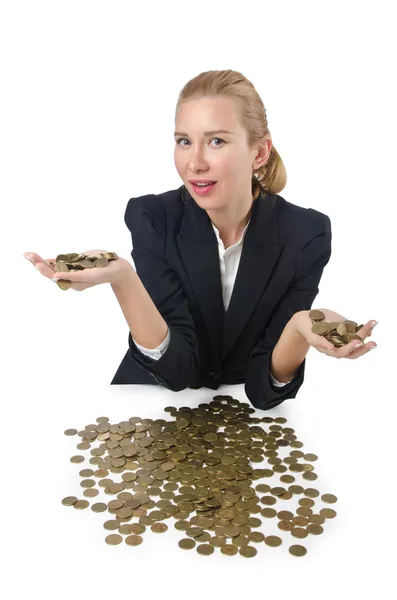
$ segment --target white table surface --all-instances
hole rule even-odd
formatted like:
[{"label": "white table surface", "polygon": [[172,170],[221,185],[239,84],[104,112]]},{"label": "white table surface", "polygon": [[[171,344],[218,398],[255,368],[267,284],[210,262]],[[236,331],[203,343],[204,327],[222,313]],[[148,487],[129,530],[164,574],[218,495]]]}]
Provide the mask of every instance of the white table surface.
[{"label": "white table surface", "polygon": [[[93,513],[90,508],[80,511],[61,505],[62,497],[73,495],[83,498],[79,470],[91,467],[89,451],[77,451],[79,436],[67,437],[63,433],[66,428],[80,429],[100,416],[108,416],[111,422],[126,420],[133,416],[172,419],[162,408],[169,405],[194,407],[218,394],[228,394],[247,403],[243,385],[222,386],[216,391],[205,388],[174,393],[159,386],[91,384],[74,385],[62,370],[47,381],[21,381],[8,405],[3,430],[5,436],[3,486],[3,546],[8,567],[3,582],[10,590],[8,598],[36,597],[42,599],[81,597],[107,598],[125,595],[128,586],[131,598],[137,593],[153,597],[170,598],[183,594],[189,598],[218,597],[223,594],[232,599],[255,593],[291,595],[295,598],[330,598],[340,594],[379,592],[391,580],[393,559],[392,533],[395,501],[389,490],[394,484],[395,463],[392,451],[393,427],[384,401],[380,397],[378,408],[370,408],[370,398],[374,403],[378,386],[375,379],[370,377],[364,393],[355,393],[356,383],[341,371],[335,360],[342,374],[339,381],[320,383],[309,363],[306,378],[298,396],[269,411],[257,411],[257,416],[285,416],[304,445],[302,449],[320,456],[314,464],[319,478],[312,482],[302,480],[299,472],[295,483],[338,496],[337,504],[325,504],[318,497],[315,508],[332,507],[338,512],[337,517],[324,523],[325,533],[300,540],[277,528],[277,519],[264,519],[261,529],[266,535],[277,534],[284,540],[279,548],[269,548],[263,543],[253,545],[259,550],[255,558],[225,557],[217,550],[208,557],[180,549],[177,542],[185,535],[173,527],[175,518],[167,518],[168,532],[154,535],[148,528],[139,547],[108,546],[103,539],[110,533],[102,527],[109,513]],[[302,544],[309,550],[304,558],[290,556],[287,547],[293,543]],[[276,504],[276,508],[296,510],[300,495]],[[87,458],[84,463],[72,464],[69,457],[81,453]],[[99,488],[101,493],[89,503],[114,499]],[[255,468],[267,468],[265,462],[253,463]],[[117,480],[122,475],[110,474]]]}]

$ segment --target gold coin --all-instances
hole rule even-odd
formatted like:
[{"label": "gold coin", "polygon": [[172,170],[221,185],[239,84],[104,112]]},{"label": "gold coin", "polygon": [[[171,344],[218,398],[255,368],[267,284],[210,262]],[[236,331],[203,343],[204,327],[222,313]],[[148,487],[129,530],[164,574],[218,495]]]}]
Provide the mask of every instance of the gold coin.
[{"label": "gold coin", "polygon": [[131,535],[125,538],[125,542],[127,545],[136,546],[140,545],[143,541],[143,538],[139,535]]},{"label": "gold coin", "polygon": [[95,503],[91,506],[91,510],[98,513],[103,512],[107,510],[107,505],[104,503]]},{"label": "gold coin", "polygon": [[143,525],[139,523],[132,523],[134,524],[130,524],[130,532],[136,534],[140,534],[145,532],[146,531],[146,527]]},{"label": "gold coin", "polygon": [[278,512],[277,515],[278,518],[284,520],[288,520],[293,518],[293,513],[289,511],[284,510]]},{"label": "gold coin", "polygon": [[303,458],[308,461],[315,461],[319,458],[318,457],[317,455],[308,453],[309,454],[304,454]]},{"label": "gold coin", "polygon": [[293,545],[289,547],[289,552],[294,556],[300,557],[306,555],[307,551],[307,550],[304,546],[298,545]]},{"label": "gold coin", "polygon": [[238,547],[232,544],[226,544],[222,546],[221,546],[220,550],[222,554],[230,556],[237,554],[239,550]]},{"label": "gold coin", "polygon": [[324,508],[319,511],[321,516],[325,517],[326,519],[333,518],[335,517],[337,513],[332,509],[326,508]]},{"label": "gold coin", "polygon": [[287,520],[280,520],[278,524],[278,528],[285,531],[291,531],[293,528],[294,527],[291,521]]},{"label": "gold coin", "polygon": [[120,544],[123,540],[122,536],[118,534],[111,534],[107,536],[106,535],[105,541],[107,544],[112,545],[116,545]]},{"label": "gold coin", "polygon": [[297,527],[295,527],[291,529],[290,533],[295,537],[302,539],[306,537],[307,537],[308,533],[305,529]]},{"label": "gold coin", "polygon": [[155,533],[163,533],[168,530],[168,526],[164,523],[158,522],[156,523],[154,523],[151,527],[151,531]]},{"label": "gold coin", "polygon": [[[320,524],[320,525],[324,523],[326,519],[325,515],[315,514],[313,514],[308,516],[308,520],[311,522],[316,524]],[[329,510],[333,512],[333,513],[336,512],[331,510],[333,509],[322,509],[325,510]]]},{"label": "gold coin", "polygon": [[90,479],[85,479],[80,482],[80,486],[84,488],[90,488],[95,486],[95,481]]},{"label": "gold coin", "polygon": [[325,319],[325,315],[322,311],[313,309],[309,312],[309,316],[311,320],[318,321]]},{"label": "gold coin", "polygon": [[261,532],[256,531],[248,534],[249,541],[252,542],[257,543],[264,542],[265,538],[265,535]]},{"label": "gold coin", "polygon": [[281,545],[282,544],[282,540],[280,537],[272,535],[265,537],[265,544],[271,547],[277,547]]},{"label": "gold coin", "polygon": [[124,525],[120,525],[118,529],[119,533],[123,535],[128,535],[132,533],[130,529],[130,524],[122,524]]},{"label": "gold coin", "polygon": [[88,488],[83,491],[83,496],[91,498],[96,496],[99,494],[99,490],[98,490],[95,488]]},{"label": "gold coin", "polygon": [[256,489],[257,492],[263,493],[267,493],[269,492],[271,488],[269,485],[265,484],[258,484],[255,489]]},{"label": "gold coin", "polygon": [[310,533],[316,535],[323,533],[324,529],[320,525],[313,523],[311,523],[307,525],[306,530]]},{"label": "gold coin", "polygon": [[81,499],[74,503],[73,506],[74,508],[79,510],[87,508],[89,506],[89,502],[87,500],[83,500]]},{"label": "gold coin", "polygon": [[195,547],[196,546],[196,542],[193,539],[189,538],[182,538],[178,543],[179,547],[183,549],[191,549]]},{"label": "gold coin", "polygon": [[75,429],[66,429],[64,432],[65,435],[70,436],[76,435],[79,432]]},{"label": "gold coin", "polygon": [[69,496],[62,499],[62,504],[66,506],[71,506],[75,504],[78,500],[77,497],[73,496]]},{"label": "gold coin", "polygon": [[254,557],[257,553],[257,551],[255,547],[247,545],[239,548],[239,554],[244,557]]},{"label": "gold coin", "polygon": [[203,543],[204,544],[199,544],[196,549],[196,551],[201,555],[203,555],[207,556],[213,554],[214,550],[214,548],[213,546],[209,544]]},{"label": "gold coin", "polygon": [[333,503],[337,502],[337,498],[335,495],[331,494],[324,494],[321,496],[321,500],[328,503]]},{"label": "gold coin", "polygon": [[79,474],[82,477],[91,477],[94,473],[95,472],[91,469],[84,469],[80,471]]},{"label": "gold coin", "polygon": [[[214,536],[209,539],[209,543],[214,546],[219,547],[223,546],[226,542],[226,539],[218,536]],[[238,537],[237,535],[236,537]]]},{"label": "gold coin", "polygon": [[318,335],[323,335],[323,334],[328,332],[328,325],[325,323],[315,323],[312,327],[312,332]]},{"label": "gold coin", "polygon": [[120,524],[118,520],[107,520],[103,525],[104,528],[108,530],[114,531],[114,530],[118,529]]},{"label": "gold coin", "polygon": [[277,515],[277,511],[275,509],[269,508],[265,508],[261,510],[261,515],[265,517],[266,518],[273,518]]},{"label": "gold coin", "polygon": [[75,463],[80,463],[84,461],[85,460],[84,456],[80,455],[75,455],[70,458],[70,462]]}]

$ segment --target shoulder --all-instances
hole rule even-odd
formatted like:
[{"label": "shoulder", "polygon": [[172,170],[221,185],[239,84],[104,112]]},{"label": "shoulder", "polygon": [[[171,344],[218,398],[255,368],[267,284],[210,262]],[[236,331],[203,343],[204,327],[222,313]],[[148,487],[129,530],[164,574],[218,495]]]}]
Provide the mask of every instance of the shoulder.
[{"label": "shoulder", "polygon": [[179,188],[158,194],[148,194],[130,198],[127,203],[124,219],[127,226],[129,227],[132,221],[138,222],[144,219],[148,219],[160,229],[164,231],[166,227],[166,218],[174,214],[174,217],[183,212],[182,189],[183,185]]},{"label": "shoulder", "polygon": [[274,209],[277,213],[282,237],[299,239],[303,243],[319,235],[326,233],[331,234],[331,220],[329,215],[310,207],[307,208],[288,201],[278,194],[274,194]]}]

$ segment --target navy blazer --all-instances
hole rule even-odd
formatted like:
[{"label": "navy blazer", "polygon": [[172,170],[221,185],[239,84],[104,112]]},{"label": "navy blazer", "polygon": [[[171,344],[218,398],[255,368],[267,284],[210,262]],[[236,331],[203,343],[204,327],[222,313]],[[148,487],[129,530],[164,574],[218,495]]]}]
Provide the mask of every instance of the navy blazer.
[{"label": "navy blazer", "polygon": [[159,311],[170,328],[170,344],[163,356],[156,361],[142,354],[128,333],[128,350],[110,384],[159,384],[173,391],[180,391],[189,387],[195,389],[203,386],[215,390],[222,384],[245,384],[245,394],[254,407],[266,410],[275,407],[288,398],[294,398],[303,383],[306,359],[302,362],[294,379],[282,388],[272,385],[269,374],[271,354],[287,322],[297,311],[310,309],[318,292],[320,279],[331,254],[331,222],[328,216],[316,210],[292,204],[279,195],[262,192],[254,202],[250,222],[245,234],[240,262],[229,306],[225,313],[223,303],[217,239],[207,212],[199,206],[183,185],[177,189],[158,194],[151,194],[129,199],[125,213],[125,222],[131,233],[133,248],[131,253],[137,273]]}]

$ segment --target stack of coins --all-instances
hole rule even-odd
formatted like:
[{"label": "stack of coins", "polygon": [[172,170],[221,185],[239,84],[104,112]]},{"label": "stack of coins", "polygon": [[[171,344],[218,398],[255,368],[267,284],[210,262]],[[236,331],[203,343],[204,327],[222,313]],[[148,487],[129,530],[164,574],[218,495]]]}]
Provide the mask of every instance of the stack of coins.
[{"label": "stack of coins", "polygon": [[[115,252],[108,252],[102,253],[102,252],[97,255],[88,255],[84,253],[72,253],[60,254],[57,256],[55,261],[49,261],[55,272],[64,272],[82,270],[89,268],[104,267],[108,265],[109,261],[116,260],[118,257]],[[71,282],[67,280],[60,279],[55,283],[63,290],[69,289]]]},{"label": "stack of coins", "polygon": [[358,325],[355,321],[347,320],[336,322],[328,322],[324,321],[325,317],[324,313],[319,310],[311,310],[309,314],[313,324],[312,327],[312,332],[324,337],[333,344],[337,348],[341,347],[356,339],[364,343],[363,338],[356,333],[365,325]]},{"label": "stack of coins", "polygon": [[[324,522],[337,516],[332,508],[315,508],[315,500],[321,493],[305,483],[318,479],[312,463],[318,459],[317,455],[299,450],[304,444],[298,440],[293,428],[284,426],[288,419],[281,417],[257,417],[255,408],[228,395],[216,395],[211,402],[201,404],[196,408],[168,406],[164,410],[176,420],[133,417],[111,425],[107,417],[101,417],[81,430],[67,429],[64,433],[69,436],[79,435],[81,441],[76,445],[79,451],[90,450],[89,467],[79,471],[84,498],[98,497],[101,488],[105,495],[117,495],[113,500],[93,503],[91,510],[98,513],[107,511],[111,514],[102,526],[111,533],[104,540],[113,546],[123,541],[130,546],[141,545],[147,526],[154,533],[164,533],[168,528],[165,520],[175,519],[174,527],[185,535],[179,542],[180,549],[195,549],[199,554],[207,556],[217,551],[227,556],[238,554],[249,559],[258,553],[254,545],[262,544],[268,548],[281,546],[283,539],[278,535],[267,535],[259,529],[265,521],[284,534],[299,539],[322,534]],[[63,504],[80,510],[89,507],[89,501],[70,494],[62,500]],[[288,551],[295,556],[303,556],[308,551],[301,544],[292,544]],[[324,493],[320,496],[323,503],[335,503],[336,495]],[[86,461],[82,453],[70,458],[72,464]],[[296,510],[287,502],[300,496]],[[283,448],[290,448],[289,456],[280,457]],[[265,468],[255,468],[255,463],[265,462]],[[118,481],[109,474],[121,474]]]}]

